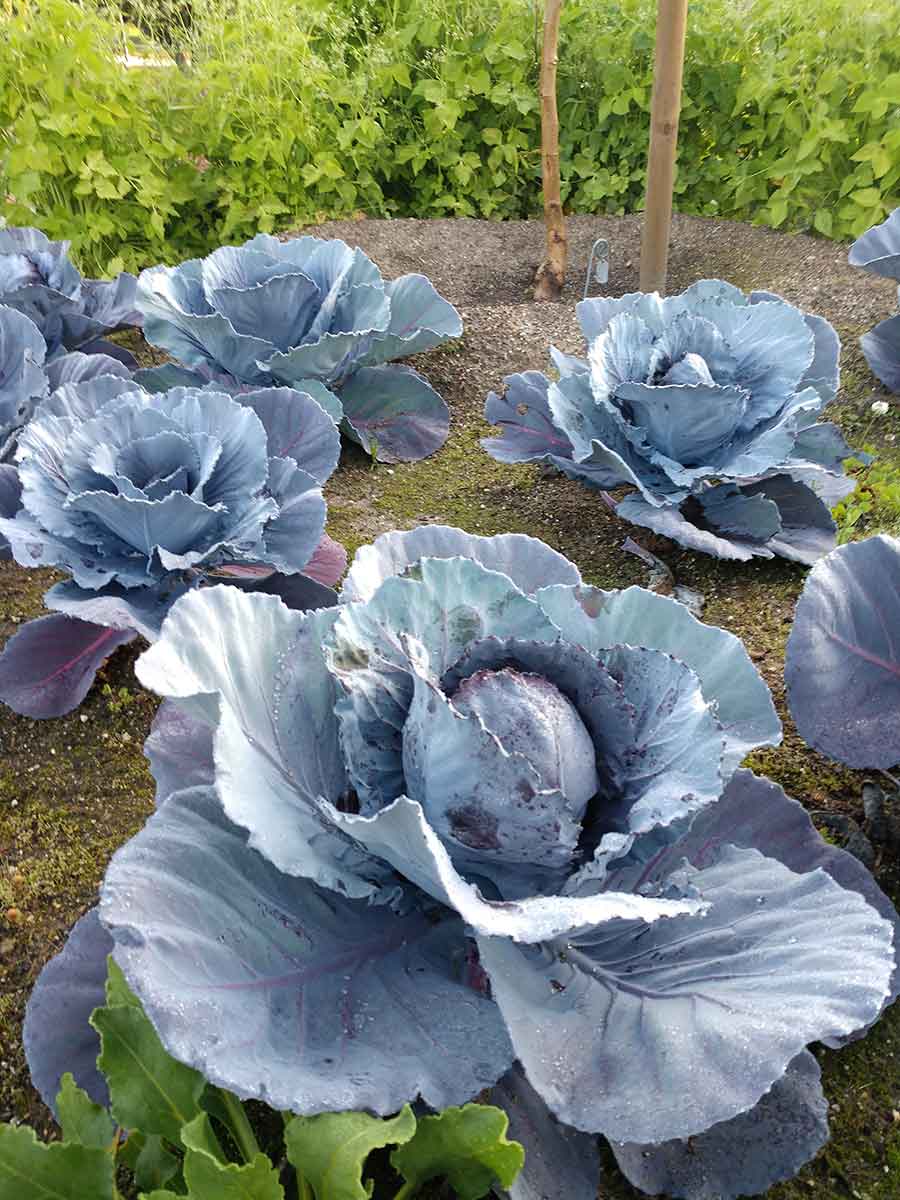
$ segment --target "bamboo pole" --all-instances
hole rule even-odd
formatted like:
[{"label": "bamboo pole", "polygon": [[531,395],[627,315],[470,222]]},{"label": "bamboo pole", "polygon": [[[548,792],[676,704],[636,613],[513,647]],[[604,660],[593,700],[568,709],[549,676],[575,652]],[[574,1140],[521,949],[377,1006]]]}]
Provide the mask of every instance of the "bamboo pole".
[{"label": "bamboo pole", "polygon": [[654,79],[651,106],[651,126],[645,207],[640,264],[640,291],[665,293],[671,225],[679,116],[680,112],[688,0],[658,0]]},{"label": "bamboo pole", "polygon": [[559,129],[556,88],[558,57],[558,40],[562,0],[545,0],[544,7],[543,39],[540,80],[542,155],[542,174],[546,236],[545,257],[535,276],[534,300],[551,300],[559,298],[564,284],[567,259],[567,236],[561,200],[559,154]]}]

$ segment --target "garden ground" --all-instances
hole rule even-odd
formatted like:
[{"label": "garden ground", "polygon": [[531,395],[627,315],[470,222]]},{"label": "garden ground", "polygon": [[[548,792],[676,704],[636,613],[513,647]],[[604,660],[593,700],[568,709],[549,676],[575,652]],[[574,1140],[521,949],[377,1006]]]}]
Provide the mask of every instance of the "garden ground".
[{"label": "garden ground", "polygon": [[[481,451],[477,440],[489,431],[481,416],[485,394],[511,372],[546,368],[549,343],[571,353],[583,349],[574,311],[593,238],[608,237],[612,247],[609,294],[637,290],[640,218],[570,219],[570,284],[562,304],[537,304],[530,300],[532,273],[544,249],[540,222],[373,220],[332,222],[310,231],[360,244],[388,276],[420,270],[460,309],[466,330],[461,340],[430,353],[420,365],[452,409],[451,437],[442,452],[419,464],[376,465],[353,446],[345,447],[340,468],[328,485],[329,531],[351,551],[384,530],[440,520],[483,534],[520,530],[541,538],[576,562],[588,582],[607,588],[647,582],[647,567],[620,548],[629,534],[666,562],[679,582],[704,594],[704,619],[739,634],[773,692],[786,729],[782,747],[754,755],[750,765],[773,778],[811,809],[828,809],[862,819],[861,774],[838,767],[803,746],[784,711],[783,647],[806,571],[788,562],[720,563],[623,524],[585,487],[532,466],[501,466]],[[0,989],[0,1119],[25,1119],[41,1127],[48,1118],[29,1084],[19,1042],[24,1002],[39,970],[92,899],[110,853],[143,823],[152,806],[152,783],[140,750],[157,702],[133,680],[136,649],[117,653],[80,709],[65,719],[40,724],[0,711]],[[882,397],[857,347],[858,335],[896,308],[893,284],[848,268],[844,248],[818,239],[700,218],[675,218],[669,278],[672,293],[703,277],[724,277],[744,289],[765,288],[833,321],[844,342],[842,391],[830,412],[852,444],[872,444],[882,462],[900,466],[900,405],[894,403],[886,417],[872,417],[869,404]],[[898,1004],[869,1038],[839,1054],[821,1052],[834,1141],[794,1182],[771,1190],[771,1200],[895,1200],[900,1193],[900,1011]],[[41,612],[41,595],[55,575],[0,563],[0,637]],[[900,901],[900,864],[882,852],[875,870],[884,888]],[[599,1195],[619,1200],[635,1195],[609,1161]]]}]

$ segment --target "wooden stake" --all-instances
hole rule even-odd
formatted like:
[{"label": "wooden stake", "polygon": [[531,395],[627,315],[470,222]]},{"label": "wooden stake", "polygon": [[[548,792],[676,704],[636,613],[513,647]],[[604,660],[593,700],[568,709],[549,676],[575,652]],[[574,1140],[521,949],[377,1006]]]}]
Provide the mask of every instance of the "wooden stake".
[{"label": "wooden stake", "polygon": [[688,0],[658,0],[654,80],[651,107],[651,125],[645,209],[640,264],[640,290],[647,292],[658,291],[665,295],[673,200],[673,191],[681,97]]},{"label": "wooden stake", "polygon": [[534,300],[551,300],[559,298],[564,284],[567,259],[567,237],[560,192],[559,133],[556,87],[558,56],[558,38],[562,0],[545,0],[540,81],[542,147],[542,172],[546,234],[546,255],[535,276]]}]

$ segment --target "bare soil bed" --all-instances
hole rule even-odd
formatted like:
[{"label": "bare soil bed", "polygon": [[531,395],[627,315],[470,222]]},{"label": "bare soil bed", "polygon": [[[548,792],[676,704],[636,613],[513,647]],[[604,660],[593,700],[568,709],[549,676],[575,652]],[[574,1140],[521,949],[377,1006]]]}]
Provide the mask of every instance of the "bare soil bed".
[{"label": "bare soil bed", "polygon": [[[421,464],[377,465],[350,445],[327,489],[330,533],[352,550],[384,530],[440,520],[486,535],[513,529],[538,536],[575,561],[588,581],[606,588],[647,582],[647,567],[620,548],[629,534],[666,562],[679,581],[705,594],[704,619],[739,634],[773,691],[786,730],[781,747],[755,755],[749,765],[775,779],[811,809],[829,809],[862,820],[861,773],[839,768],[802,745],[784,708],[783,648],[806,571],[790,562],[723,563],[690,553],[646,532],[623,525],[587,488],[534,467],[507,467],[490,460],[477,443],[488,431],[481,414],[485,396],[515,370],[546,369],[548,344],[573,353],[583,349],[573,305],[581,295],[590,245],[599,236],[611,242],[609,295],[638,289],[639,218],[576,218],[570,220],[570,284],[561,303],[538,304],[531,301],[531,281],[544,245],[540,222],[369,220],[330,222],[309,231],[359,244],[389,277],[408,271],[424,272],[461,311],[466,331],[459,342],[429,354],[418,364],[451,407],[451,437],[441,452]],[[35,976],[80,913],[91,904],[108,856],[147,819],[153,786],[140,750],[157,702],[138,687],[131,671],[136,651],[128,647],[108,664],[81,710],[59,721],[37,723],[0,708],[0,1119],[25,1119],[43,1126],[48,1116],[30,1087],[19,1042],[23,1008]],[[726,278],[744,289],[768,289],[832,321],[844,341],[842,392],[829,413],[852,443],[864,441],[900,467],[900,402],[879,390],[858,349],[858,335],[896,308],[892,284],[848,268],[845,249],[830,242],[726,222],[680,217],[675,222],[669,277],[670,292],[706,276]],[[771,1190],[771,1200],[898,1200],[900,1189],[900,1004],[866,1040],[839,1054],[820,1052],[831,1109],[833,1142],[794,1182]],[[0,639],[10,636],[21,622],[41,613],[41,594],[55,576],[0,563]],[[900,900],[899,864],[882,854],[875,869],[883,888]],[[636,1196],[609,1161],[599,1195],[617,1198]],[[892,402],[888,417],[873,418],[868,406],[878,397]]]}]

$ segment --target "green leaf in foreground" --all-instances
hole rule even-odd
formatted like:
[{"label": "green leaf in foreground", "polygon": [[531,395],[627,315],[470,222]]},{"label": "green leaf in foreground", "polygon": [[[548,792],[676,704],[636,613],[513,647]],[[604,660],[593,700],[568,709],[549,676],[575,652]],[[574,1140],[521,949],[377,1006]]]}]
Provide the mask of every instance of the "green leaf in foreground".
[{"label": "green leaf in foreground", "polygon": [[121,1005],[127,1005],[141,1009],[140,1002],[128,986],[121,969],[110,954],[107,959],[107,978],[105,986],[106,1003],[107,1007],[113,1007]]},{"label": "green leaf in foreground", "polygon": [[56,1102],[57,1114],[64,1142],[110,1151],[116,1135],[116,1126],[106,1109],[94,1103],[86,1093],[78,1087],[71,1073],[66,1072],[62,1077]]},{"label": "green leaf in foreground", "polygon": [[162,1188],[176,1176],[181,1165],[180,1159],[166,1148],[160,1136],[152,1135],[146,1138],[134,1162],[133,1168],[135,1183],[139,1190]]},{"label": "green leaf in foreground", "polygon": [[100,1035],[102,1048],[97,1064],[106,1077],[111,1097],[111,1111],[120,1125],[129,1129],[138,1129],[146,1135],[158,1134],[178,1146],[182,1126],[200,1113],[198,1100],[205,1086],[204,1078],[196,1071],[174,1060],[164,1049],[150,1021],[139,1007],[127,1003],[95,1010],[90,1022]]},{"label": "green leaf in foreground", "polygon": [[416,1119],[407,1104],[394,1118],[384,1120],[361,1112],[325,1113],[308,1117],[296,1116],[287,1124],[285,1131],[286,1155],[298,1172],[312,1187],[317,1200],[369,1200],[370,1192],[362,1183],[362,1173],[366,1159],[371,1151],[389,1145],[402,1145],[412,1138],[416,1130]]},{"label": "green leaf in foreground", "polygon": [[223,1151],[209,1117],[205,1112],[201,1113],[183,1128],[181,1132],[181,1140],[187,1150],[202,1154],[216,1160],[222,1165],[226,1165],[228,1160]]},{"label": "green leaf in foreground", "polygon": [[221,1151],[207,1115],[203,1112],[182,1130],[182,1139],[187,1151],[184,1164],[184,1175],[189,1191],[189,1200],[284,1200],[284,1192],[279,1180],[278,1173],[267,1156],[261,1153],[246,1165],[227,1164],[221,1161]]},{"label": "green leaf in foreground", "polygon": [[37,1140],[33,1130],[25,1126],[1,1125],[0,1130],[0,1200],[111,1200],[113,1193],[114,1165],[112,1155],[96,1147],[57,1143],[46,1145]]},{"label": "green leaf in foreground", "polygon": [[481,1200],[496,1182],[506,1189],[512,1185],[524,1162],[524,1150],[519,1143],[507,1140],[508,1117],[501,1109],[488,1105],[468,1104],[462,1107],[450,1107],[438,1115],[421,1118],[413,1138],[391,1154],[391,1164],[411,1187],[413,1192],[430,1179],[444,1175],[460,1200]]},{"label": "green leaf in foreground", "polygon": [[143,1150],[148,1140],[142,1133],[136,1130],[130,1130],[126,1139],[119,1147],[117,1158],[118,1163],[125,1166],[133,1172],[140,1154]]}]

